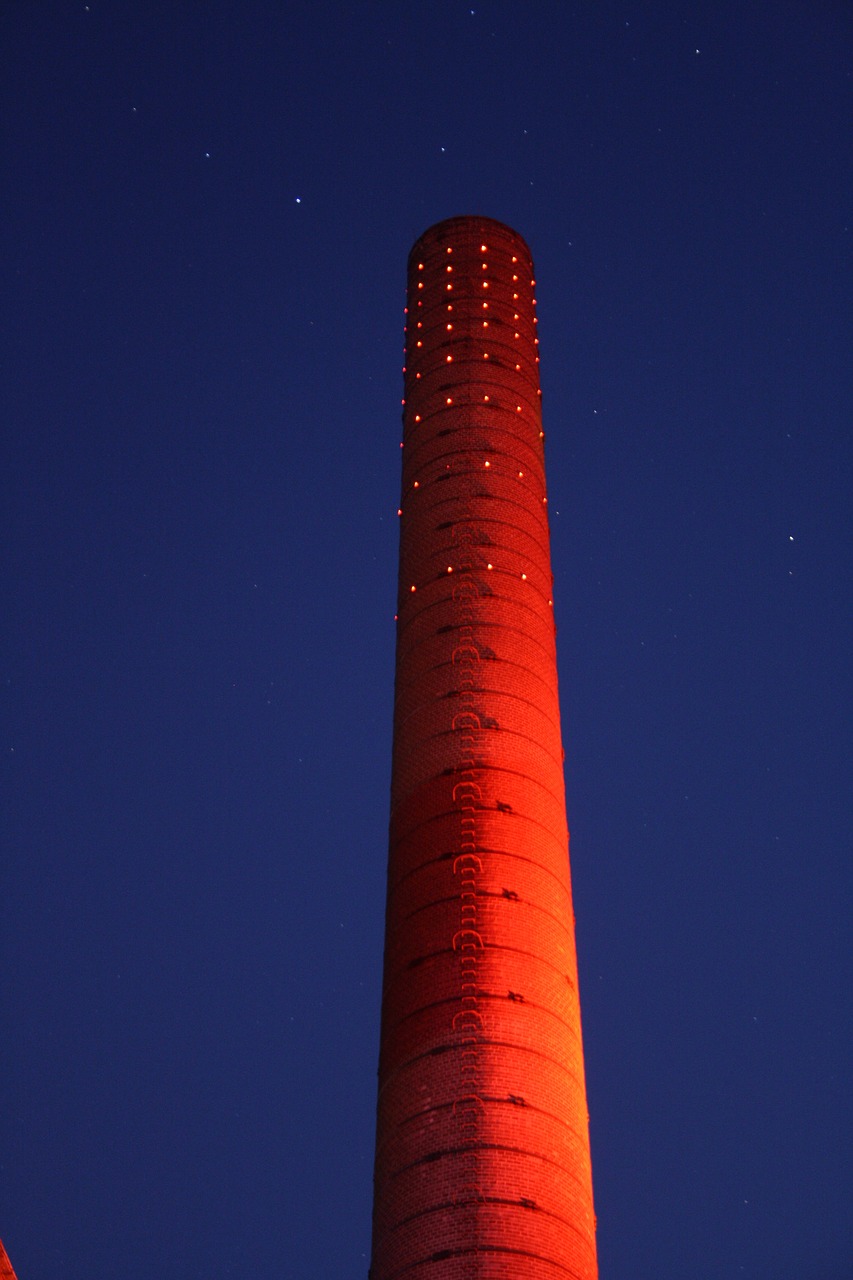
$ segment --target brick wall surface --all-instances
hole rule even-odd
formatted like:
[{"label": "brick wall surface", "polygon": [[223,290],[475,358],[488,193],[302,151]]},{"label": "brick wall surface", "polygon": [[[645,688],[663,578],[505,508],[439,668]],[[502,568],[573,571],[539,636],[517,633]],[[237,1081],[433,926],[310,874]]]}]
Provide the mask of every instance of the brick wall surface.
[{"label": "brick wall surface", "polygon": [[587,1116],[568,856],[539,379],[535,281],[530,251],[516,232],[487,218],[454,218],[429,229],[411,251],[408,276],[395,719],[371,1280],[593,1280],[597,1276]]}]

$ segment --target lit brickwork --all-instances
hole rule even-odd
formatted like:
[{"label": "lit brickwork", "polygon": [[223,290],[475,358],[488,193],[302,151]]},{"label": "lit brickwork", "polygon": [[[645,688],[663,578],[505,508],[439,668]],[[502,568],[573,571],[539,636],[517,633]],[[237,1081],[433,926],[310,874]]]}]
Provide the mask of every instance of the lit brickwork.
[{"label": "lit brickwork", "polygon": [[464,216],[433,226],[417,243],[409,260],[394,747],[371,1280],[594,1280],[597,1274],[588,1133],[566,824],[539,383],[535,285],[530,251],[516,232],[489,219]]},{"label": "lit brickwork", "polygon": [[2,1242],[0,1240],[0,1280],[16,1280],[16,1276]]}]

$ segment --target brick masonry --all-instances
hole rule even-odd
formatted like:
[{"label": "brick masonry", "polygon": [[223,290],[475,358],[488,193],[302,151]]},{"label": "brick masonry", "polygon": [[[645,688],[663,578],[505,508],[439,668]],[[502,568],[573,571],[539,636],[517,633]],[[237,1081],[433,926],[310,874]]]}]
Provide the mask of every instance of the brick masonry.
[{"label": "brick masonry", "polygon": [[400,562],[392,790],[371,1280],[592,1280],[598,1276],[563,777],[540,391],[535,279],[529,249],[515,231],[490,219],[463,216],[435,225],[418,240],[408,261]]},{"label": "brick masonry", "polygon": [[16,1276],[2,1242],[0,1242],[0,1280],[16,1280]]}]

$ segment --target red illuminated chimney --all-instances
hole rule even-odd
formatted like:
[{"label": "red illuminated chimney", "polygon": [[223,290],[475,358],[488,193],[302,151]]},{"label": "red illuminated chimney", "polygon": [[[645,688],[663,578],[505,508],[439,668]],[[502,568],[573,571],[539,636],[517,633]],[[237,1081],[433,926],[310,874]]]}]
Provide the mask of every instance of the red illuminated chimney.
[{"label": "red illuminated chimney", "polygon": [[0,1243],[0,1280],[16,1280],[15,1273],[1,1240]]},{"label": "red illuminated chimney", "polygon": [[371,1280],[593,1280],[598,1275],[564,790],[539,382],[535,285],[531,254],[519,234],[491,219],[460,216],[431,227],[416,244],[409,260],[394,740]]}]

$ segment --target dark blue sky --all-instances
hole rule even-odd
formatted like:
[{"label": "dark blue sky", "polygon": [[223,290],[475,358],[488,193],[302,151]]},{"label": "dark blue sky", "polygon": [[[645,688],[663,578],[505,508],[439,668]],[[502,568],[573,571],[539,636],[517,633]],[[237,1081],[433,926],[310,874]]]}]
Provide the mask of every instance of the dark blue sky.
[{"label": "dark blue sky", "polygon": [[481,212],[517,227],[536,257],[564,732],[602,1280],[847,1280],[851,1272],[849,1019],[851,526],[851,9],[841,2],[588,3],[428,0],[366,3],[11,1],[0,10],[3,265],[4,589],[0,1229],[21,1280],[365,1277],[368,1256],[391,731],[404,275],[409,246],[431,222]]}]

